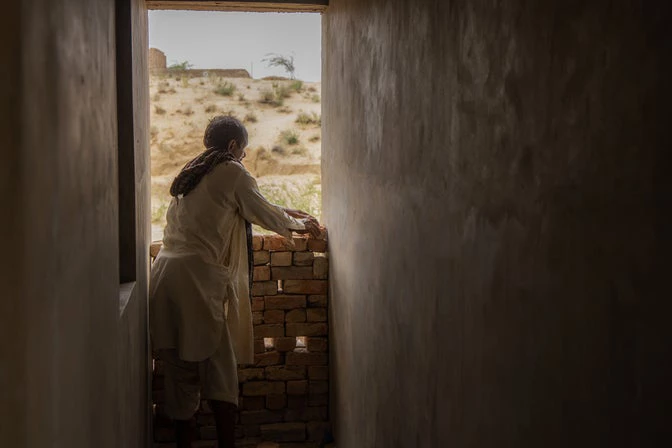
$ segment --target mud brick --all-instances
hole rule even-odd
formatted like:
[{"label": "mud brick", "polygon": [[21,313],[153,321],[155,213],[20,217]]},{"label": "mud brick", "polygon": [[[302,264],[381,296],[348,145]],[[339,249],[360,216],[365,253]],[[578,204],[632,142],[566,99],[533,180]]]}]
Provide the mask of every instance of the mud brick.
[{"label": "mud brick", "polygon": [[251,397],[258,396],[263,396],[271,394],[285,394],[285,383],[280,381],[251,381],[243,384],[243,395]]},{"label": "mud brick", "polygon": [[298,408],[285,410],[285,421],[328,421],[328,408],[325,406],[313,406],[311,407],[305,406]]},{"label": "mud brick", "polygon": [[278,291],[277,288],[278,286],[276,281],[265,281],[261,282],[253,282],[252,293],[253,296],[269,296],[276,295]]},{"label": "mud brick", "polygon": [[165,391],[163,390],[156,390],[152,391],[152,402],[156,404],[160,404],[165,402]]},{"label": "mud brick", "polygon": [[259,311],[256,311],[252,312],[252,321],[254,326],[256,326],[260,325],[264,323],[264,316],[263,312]]},{"label": "mud brick", "polygon": [[325,338],[316,338],[312,337],[307,339],[307,343],[306,345],[309,352],[327,352],[329,347],[328,340]]},{"label": "mud brick", "polygon": [[323,253],[327,251],[327,241],[325,240],[309,239],[307,242],[307,246],[309,251]]},{"label": "mud brick", "polygon": [[328,325],[325,323],[287,323],[285,331],[286,336],[324,336],[328,335]]},{"label": "mud brick", "polygon": [[263,311],[264,309],[264,301],[263,297],[255,297],[253,298],[252,299],[251,306],[251,310],[254,311]]},{"label": "mud brick", "polygon": [[329,376],[329,366],[309,366],[308,369],[308,376],[310,380],[327,380]]},{"label": "mud brick", "polygon": [[291,266],[292,262],[292,252],[286,251],[281,251],[277,252],[271,252],[271,266]]},{"label": "mud brick", "polygon": [[255,354],[260,353],[265,353],[266,349],[265,348],[264,340],[259,338],[258,338],[254,340],[254,352]]},{"label": "mud brick", "polygon": [[157,359],[153,359],[153,371],[155,375],[163,375],[165,371],[164,367],[164,363],[161,360]]},{"label": "mud brick", "polygon": [[272,410],[279,410],[285,408],[287,400],[287,395],[283,394],[270,394],[266,396],[266,408]]},{"label": "mud brick", "polygon": [[276,309],[274,310],[268,310],[263,313],[263,317],[264,323],[269,324],[280,324],[284,323],[285,315],[285,311]]},{"label": "mud brick", "polygon": [[285,333],[284,325],[280,324],[265,324],[261,325],[256,325],[254,328],[254,336],[257,338],[267,338],[280,337],[285,336],[284,331]]},{"label": "mud brick", "polygon": [[280,338],[275,338],[275,349],[280,352],[286,352],[293,351],[296,347],[296,337],[284,337]]},{"label": "mud brick", "polygon": [[326,280],[285,280],[283,289],[285,293],[294,294],[326,294],[328,289],[328,284]]},{"label": "mud brick", "polygon": [[264,368],[238,368],[238,382],[240,383],[249,381],[254,380],[263,380],[265,376],[265,372]]},{"label": "mud brick", "polygon": [[253,277],[254,281],[266,281],[270,280],[271,275],[271,271],[269,266],[255,266],[254,268]]},{"label": "mud brick", "polygon": [[325,353],[320,353],[316,352],[312,353],[288,352],[286,355],[286,365],[300,365],[313,366],[318,365],[323,366],[328,364],[328,355]]},{"label": "mud brick", "polygon": [[282,364],[283,362],[283,358],[282,354],[276,351],[272,351],[264,353],[256,354],[254,356],[255,362],[255,366],[259,367],[263,367]]},{"label": "mud brick", "polygon": [[327,381],[309,381],[308,388],[309,395],[328,394],[329,390],[328,383]]},{"label": "mud brick", "polygon": [[308,382],[304,380],[297,381],[287,381],[287,395],[306,395],[308,387]]},{"label": "mud brick", "polygon": [[270,366],[272,367],[267,367],[264,374],[268,380],[280,381],[303,380],[306,378],[306,367],[302,366]]},{"label": "mud brick", "polygon": [[313,252],[294,252],[293,257],[293,264],[296,266],[313,266],[314,256]]},{"label": "mud brick", "polygon": [[304,309],[293,309],[295,310],[288,311],[285,317],[285,321],[287,322],[294,323],[302,323],[306,321],[306,310]]},{"label": "mud brick", "polygon": [[308,402],[309,406],[327,406],[328,404],[329,395],[327,394],[309,394],[308,398]]},{"label": "mud brick", "polygon": [[275,309],[288,310],[300,308],[305,308],[306,302],[306,297],[302,295],[276,295],[278,296],[265,297],[265,309],[268,310]]},{"label": "mud brick", "polygon": [[309,308],[306,310],[307,316],[307,322],[327,322],[327,312],[326,308]]},{"label": "mud brick", "polygon": [[273,266],[271,270],[271,278],[274,280],[290,280],[313,279],[313,267],[307,266],[303,267],[299,266],[295,266],[279,267]]},{"label": "mud brick", "polygon": [[313,278],[318,279],[327,279],[328,277],[329,266],[327,257],[316,257],[313,266]]},{"label": "mud brick", "polygon": [[265,403],[266,401],[264,396],[251,396],[247,397],[240,397],[241,404],[240,402],[240,408],[244,410],[261,410],[266,408]]},{"label": "mud brick", "polygon": [[257,251],[262,249],[263,245],[263,235],[253,235],[252,246],[253,251]]},{"label": "mud brick", "polygon": [[319,308],[326,308],[327,306],[327,296],[325,295],[312,295],[308,296],[308,307]]},{"label": "mud brick", "polygon": [[306,423],[295,422],[293,423],[281,423],[261,425],[262,439],[284,442],[289,442],[306,441]]},{"label": "mud brick", "polygon": [[283,421],[283,412],[264,410],[259,410],[257,411],[244,411],[240,412],[240,416],[241,422],[244,425],[262,424],[279,422]]}]

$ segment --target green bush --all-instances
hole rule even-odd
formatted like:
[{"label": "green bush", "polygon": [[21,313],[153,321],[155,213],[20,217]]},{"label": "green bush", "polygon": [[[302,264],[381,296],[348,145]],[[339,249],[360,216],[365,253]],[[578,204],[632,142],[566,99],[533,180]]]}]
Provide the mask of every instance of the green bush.
[{"label": "green bush", "polygon": [[222,84],[219,85],[214,91],[216,94],[224,96],[232,96],[232,95],[236,89],[236,86],[232,83],[227,81]]},{"label": "green bush", "polygon": [[286,130],[281,133],[280,137],[282,141],[288,145],[296,145],[300,142],[299,136],[297,132],[293,130]]},{"label": "green bush", "polygon": [[303,112],[301,112],[297,117],[295,121],[296,123],[304,125],[312,125],[321,126],[321,117],[314,112],[310,114]]}]

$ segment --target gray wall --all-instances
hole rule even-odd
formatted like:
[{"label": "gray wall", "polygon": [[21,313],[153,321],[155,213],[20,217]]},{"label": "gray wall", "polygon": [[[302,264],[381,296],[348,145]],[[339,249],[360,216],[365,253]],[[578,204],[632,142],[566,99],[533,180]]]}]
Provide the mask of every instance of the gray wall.
[{"label": "gray wall", "polygon": [[[3,10],[1,51],[5,62],[2,72],[2,191],[6,198],[1,229],[5,244],[1,270],[3,289],[0,317],[1,354],[0,445],[20,447],[143,447],[147,437],[147,341],[146,332],[147,224],[147,178],[138,178],[136,209],[138,224],[138,268],[134,293],[120,314],[119,213],[116,80],[115,71],[115,2],[104,0],[72,0],[64,1],[31,0],[11,3]],[[135,134],[139,173],[147,173],[146,128]],[[142,87],[147,79],[139,79],[137,98],[146,102]],[[135,12],[142,12],[143,2],[135,1]],[[142,73],[145,39],[139,56]]]},{"label": "gray wall", "polygon": [[667,2],[593,1],[502,2],[421,0],[332,0],[324,19],[323,110],[323,197],[331,247],[333,399],[339,447],[594,447],[667,446],[669,437],[669,282],[665,276],[669,262],[669,218],[670,186],[662,159],[670,147],[668,98],[670,40],[665,28],[672,17]]}]

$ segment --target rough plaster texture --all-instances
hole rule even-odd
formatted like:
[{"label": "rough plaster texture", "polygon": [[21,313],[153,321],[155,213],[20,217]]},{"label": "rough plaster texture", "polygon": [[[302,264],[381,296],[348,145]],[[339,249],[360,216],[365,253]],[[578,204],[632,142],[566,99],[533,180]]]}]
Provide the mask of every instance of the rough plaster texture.
[{"label": "rough plaster texture", "polygon": [[[2,55],[9,54],[2,81],[10,81],[13,92],[2,91],[3,130],[10,130],[2,154],[3,192],[7,197],[9,223],[1,226],[9,263],[2,262],[3,295],[0,322],[2,345],[0,417],[1,446],[106,448],[145,446],[147,440],[148,370],[146,323],[147,218],[139,219],[137,264],[145,268],[138,270],[134,295],[121,316],[119,308],[119,249],[116,78],[115,73],[115,3],[104,0],[71,0],[60,2],[27,0],[17,8],[9,4],[7,28],[3,26]],[[139,196],[149,193],[147,153],[138,155],[136,167],[142,175],[137,179]],[[146,103],[146,70],[141,53],[136,98]],[[146,121],[138,120],[137,147],[142,150],[146,137]],[[147,211],[148,200],[137,199],[138,216]],[[135,0],[136,12],[141,13],[145,4]],[[143,29],[145,19],[139,16],[137,28]],[[135,43],[145,52],[146,39]]]},{"label": "rough plaster texture", "polygon": [[332,389],[339,447],[604,447],[665,446],[669,444],[669,289],[664,267],[668,264],[670,220],[663,215],[670,204],[670,185],[662,161],[670,146],[666,102],[669,98],[670,8],[666,2],[596,1],[505,2],[418,0],[332,0],[323,20],[323,196],[331,249]]}]

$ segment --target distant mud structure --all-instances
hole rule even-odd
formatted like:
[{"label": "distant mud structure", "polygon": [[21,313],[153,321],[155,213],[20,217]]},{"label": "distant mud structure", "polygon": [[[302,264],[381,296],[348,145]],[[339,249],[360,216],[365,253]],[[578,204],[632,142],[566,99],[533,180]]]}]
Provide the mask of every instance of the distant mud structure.
[{"label": "distant mud structure", "polygon": [[176,69],[168,68],[166,56],[161,50],[154,48],[150,48],[148,62],[150,73],[157,75],[170,73],[178,76],[195,77],[205,77],[212,76],[226,78],[251,78],[250,73],[244,69]]}]

